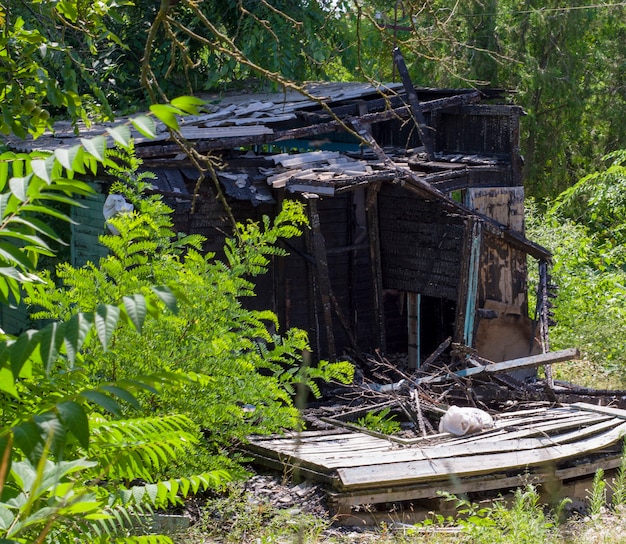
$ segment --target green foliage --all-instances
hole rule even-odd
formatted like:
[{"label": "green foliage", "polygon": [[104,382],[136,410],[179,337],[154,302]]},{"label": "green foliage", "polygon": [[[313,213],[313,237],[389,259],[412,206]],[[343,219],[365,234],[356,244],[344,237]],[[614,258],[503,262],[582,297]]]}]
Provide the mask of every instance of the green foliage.
[{"label": "green foliage", "polygon": [[555,208],[542,212],[530,200],[526,206],[527,236],[553,251],[553,266],[551,272],[554,282],[559,288],[553,302],[556,325],[550,328],[551,348],[558,349],[575,346],[580,348],[585,359],[593,361],[618,377],[626,364],[626,316],[622,302],[626,296],[626,273],[620,262],[619,252],[608,249],[597,233],[592,232],[588,226],[564,215],[561,208]]},{"label": "green foliage", "polygon": [[552,205],[543,213],[530,203],[527,216],[528,235],[554,252],[553,277],[560,288],[555,303],[556,327],[552,328],[553,347],[578,346],[583,350],[585,357],[603,365],[608,370],[621,377],[626,366],[626,315],[623,301],[626,297],[626,224],[626,201],[624,197],[626,186],[626,151],[617,151],[605,156],[606,167],[583,178],[559,195]]},{"label": "green foliage", "polygon": [[[249,277],[265,272],[270,257],[284,254],[284,250],[275,246],[277,239],[298,235],[305,220],[300,204],[288,201],[272,223],[266,217],[261,224],[251,223],[240,227],[236,237],[226,243],[227,264],[200,252],[202,238],[195,236],[175,236],[171,229],[170,211],[157,196],[141,197],[136,187],[145,183],[136,176],[132,166],[112,189],[122,193],[136,205],[136,212],[110,219],[120,235],[103,235],[100,240],[111,252],[99,262],[77,269],[64,262],[58,267],[57,276],[63,284],[62,290],[50,283],[31,287],[29,301],[44,308],[37,316],[52,319],[64,318],[78,311],[85,313],[95,312],[102,303],[120,307],[119,326],[103,326],[100,338],[88,338],[82,362],[90,380],[118,381],[161,372],[174,372],[193,376],[193,380],[170,385],[157,396],[147,393],[141,396],[141,405],[159,414],[181,413],[186,415],[202,428],[216,456],[234,440],[240,440],[250,433],[269,432],[298,424],[298,413],[293,400],[298,384],[305,383],[318,395],[317,379],[351,380],[352,368],[348,363],[321,363],[316,369],[301,366],[302,353],[310,349],[305,331],[290,329],[280,336],[276,315],[269,311],[251,311],[243,308],[240,298],[255,294]],[[168,286],[176,296],[177,312],[162,313],[158,320],[143,320],[149,309],[144,306],[155,285]],[[138,293],[138,298],[123,296],[130,292]]]},{"label": "green foliage", "polygon": [[594,475],[593,484],[588,496],[590,516],[598,517],[604,510],[606,503],[606,491],[607,485],[604,476],[604,470],[600,468],[596,470]]},{"label": "green foliage", "polygon": [[459,518],[440,519],[438,522],[453,523],[461,527],[462,534],[467,536],[473,544],[486,544],[507,543],[534,544],[539,542],[547,544],[561,542],[555,519],[545,513],[544,506],[540,504],[539,494],[533,486],[529,485],[524,488],[516,489],[513,495],[512,502],[509,507],[504,500],[496,501],[490,506],[481,506],[447,493],[441,493],[447,500],[454,501]]},{"label": "green foliage", "polygon": [[[129,375],[127,380],[95,380],[85,371],[86,351],[95,347],[105,354],[111,348],[116,330],[127,327],[139,335],[146,322],[177,309],[175,296],[167,286],[152,282],[141,292],[118,292],[110,304],[99,301],[86,312],[74,307],[63,315],[17,337],[1,334],[0,349],[0,537],[15,542],[75,542],[79,536],[93,542],[172,542],[168,537],[129,537],[132,516],[180,502],[188,494],[220,485],[231,477],[225,470],[169,476],[163,481],[158,478],[166,466],[173,466],[178,457],[189,454],[200,442],[198,426],[188,418],[169,414],[158,419],[128,418],[145,397],[157,398],[163,387],[183,387],[199,380],[193,373],[161,371]],[[51,206],[51,202],[74,205],[73,195],[90,194],[89,186],[72,178],[76,172],[96,171],[100,165],[116,168],[109,155],[121,154],[108,149],[104,136],[98,136],[72,148],[49,153],[16,154],[7,152],[0,157],[0,292],[4,303],[21,300],[23,287],[31,296],[43,296],[42,283],[45,275],[36,273],[37,255],[53,255],[48,242],[61,243],[60,237],[47,225],[46,216],[68,221],[68,217]],[[116,142],[132,153],[129,132],[122,125],[108,130]],[[184,109],[195,103],[183,97],[177,103]],[[128,486],[141,477],[145,484]],[[153,115],[159,118],[165,114],[158,109]]]},{"label": "green foliage", "polygon": [[384,434],[393,434],[399,432],[401,428],[400,423],[395,419],[395,414],[389,415],[391,409],[385,408],[377,412],[369,412],[363,417],[358,419],[357,424],[362,427]]},{"label": "green foliage", "polygon": [[23,138],[27,133],[38,136],[48,127],[53,115],[63,112],[75,120],[88,121],[89,114],[99,113],[112,118],[110,102],[116,65],[115,50],[123,47],[118,37],[108,28],[110,17],[114,17],[131,3],[123,0],[104,0],[97,2],[83,2],[76,0],[65,0],[52,2],[31,1],[17,2],[0,2],[0,132],[5,134],[12,133]]},{"label": "green foliage", "polygon": [[622,450],[621,463],[611,484],[610,485],[612,493],[612,505],[614,509],[623,508],[626,503],[626,443],[624,443]]}]

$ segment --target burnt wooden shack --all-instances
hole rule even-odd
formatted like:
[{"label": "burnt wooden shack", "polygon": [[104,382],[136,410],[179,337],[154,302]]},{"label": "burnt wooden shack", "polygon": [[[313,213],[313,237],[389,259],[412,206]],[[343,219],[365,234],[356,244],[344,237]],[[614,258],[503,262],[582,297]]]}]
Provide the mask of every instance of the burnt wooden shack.
[{"label": "burnt wooden shack", "polygon": [[[157,139],[147,139],[136,133],[136,150],[146,169],[157,173],[155,187],[173,208],[177,229],[207,236],[207,251],[219,251],[230,226],[229,216],[240,222],[274,216],[285,198],[304,201],[311,226],[301,239],[286,242],[290,257],[274,259],[269,274],[258,279],[257,297],[247,302],[256,307],[274,309],[283,327],[299,327],[309,332],[314,358],[340,359],[344,351],[405,353],[415,368],[447,338],[472,348],[491,362],[511,359],[539,352],[536,324],[529,315],[527,293],[527,257],[546,264],[550,253],[524,238],[524,197],[519,140],[521,108],[506,104],[496,91],[420,89],[413,93],[400,83],[377,87],[361,83],[318,83],[306,85],[303,93],[293,91],[208,97],[207,112],[180,120],[182,136],[198,150],[219,159],[221,167],[214,172],[224,199],[220,199],[210,178],[198,185],[198,173],[162,125]],[[75,210],[80,224],[73,231],[72,244],[76,264],[91,257],[83,248],[94,248],[94,237],[103,231],[101,212],[103,196],[90,201],[92,211]],[[69,146],[76,142],[72,129],[59,126],[54,135],[31,142],[11,142],[17,148]],[[88,214],[98,217],[96,228],[87,228]],[[99,135],[105,127],[89,129]]]}]

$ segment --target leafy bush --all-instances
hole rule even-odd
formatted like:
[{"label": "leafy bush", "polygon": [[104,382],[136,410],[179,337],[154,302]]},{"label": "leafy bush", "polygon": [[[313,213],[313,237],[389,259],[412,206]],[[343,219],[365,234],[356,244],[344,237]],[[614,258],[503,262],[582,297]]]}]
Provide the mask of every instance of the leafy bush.
[{"label": "leafy bush", "polygon": [[[1,333],[0,344],[0,538],[7,542],[76,542],[78,538],[92,542],[141,541],[140,537],[132,539],[129,533],[137,514],[178,502],[189,493],[219,485],[230,477],[222,470],[159,481],[159,470],[201,441],[197,425],[187,417],[174,415],[157,420],[142,418],[110,420],[123,414],[123,402],[138,409],[140,395],[158,395],[160,388],[191,380],[181,373],[161,372],[133,376],[128,380],[91,382],[82,365],[86,345],[98,344],[103,351],[109,347],[113,330],[123,321],[138,334],[148,316],[157,317],[168,308],[173,311],[175,297],[166,286],[151,285],[144,293],[125,293],[110,305],[100,302],[88,313],[74,309],[62,319],[43,323],[39,330],[29,330],[17,337]],[[96,170],[98,163],[106,163],[106,141],[100,136],[58,153],[18,154],[7,152],[0,155],[0,199],[2,206],[0,229],[0,302],[6,304],[22,299],[22,288],[34,287],[43,277],[36,269],[38,255],[52,255],[49,242],[62,242],[45,221],[49,217],[70,221],[67,216],[50,205],[50,201],[73,205],[72,195],[89,193],[88,185],[71,179],[75,171]],[[171,542],[170,538],[151,536],[150,542]]]},{"label": "leafy bush", "polygon": [[108,345],[103,345],[95,338],[87,339],[81,363],[91,382],[129,380],[135,376],[162,372],[181,373],[193,379],[164,388],[158,396],[147,393],[141,396],[141,405],[155,414],[183,413],[201,427],[214,455],[251,433],[266,433],[299,425],[299,414],[293,399],[297,383],[306,383],[318,394],[315,378],[351,380],[352,368],[348,363],[322,363],[316,368],[301,367],[302,352],[310,350],[306,333],[297,329],[289,329],[282,336],[274,332],[280,328],[276,315],[270,311],[250,311],[242,306],[241,297],[254,295],[250,277],[264,272],[271,256],[284,254],[284,250],[274,244],[275,240],[300,234],[305,218],[300,204],[288,200],[272,224],[266,217],[262,226],[256,223],[240,225],[237,237],[226,241],[227,263],[201,253],[202,237],[177,235],[171,229],[170,209],[156,196],[141,196],[142,183],[132,169],[125,174],[125,182],[116,183],[111,191],[122,193],[135,204],[137,212],[110,219],[120,234],[102,236],[100,240],[110,251],[110,256],[79,269],[63,262],[56,271],[64,287],[60,290],[50,281],[44,286],[38,285],[31,287],[29,301],[44,308],[37,316],[48,319],[64,319],[77,311],[92,312],[101,304],[126,300],[126,310],[122,316],[126,321],[136,321],[135,313],[145,313],[141,296],[135,301],[123,295],[130,292],[147,295],[154,285],[167,285],[176,295],[177,313],[163,313],[159,319],[111,329]]},{"label": "leafy bush", "polygon": [[555,326],[550,328],[551,348],[556,349],[571,347],[580,347],[584,358],[600,365],[615,378],[621,379],[626,362],[626,263],[617,250],[612,250],[605,241],[608,232],[595,232],[580,216],[571,218],[559,204],[543,212],[533,202],[528,201],[526,218],[528,237],[550,249],[553,253],[553,264],[551,272],[555,284],[559,287],[554,305]]}]

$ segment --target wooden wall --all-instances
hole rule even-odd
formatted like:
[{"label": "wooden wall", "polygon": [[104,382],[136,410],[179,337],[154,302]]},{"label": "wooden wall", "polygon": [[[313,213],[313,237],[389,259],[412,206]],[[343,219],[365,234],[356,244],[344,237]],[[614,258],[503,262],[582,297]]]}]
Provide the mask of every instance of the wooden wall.
[{"label": "wooden wall", "polygon": [[399,187],[389,185],[383,187],[379,195],[379,219],[381,254],[381,262],[383,273],[383,284],[385,288],[414,292],[429,296],[456,301],[458,280],[460,272],[460,251],[464,230],[463,218],[447,216],[439,202],[426,201]]}]

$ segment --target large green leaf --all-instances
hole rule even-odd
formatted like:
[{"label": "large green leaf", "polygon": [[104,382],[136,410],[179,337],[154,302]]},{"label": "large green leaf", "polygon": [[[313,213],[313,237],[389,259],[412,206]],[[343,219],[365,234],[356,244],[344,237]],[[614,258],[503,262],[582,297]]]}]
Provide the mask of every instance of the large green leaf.
[{"label": "large green leaf", "polygon": [[188,114],[197,115],[199,112],[199,107],[207,103],[203,100],[193,96],[181,96],[171,100],[171,105]]},{"label": "large green leaf", "polygon": [[157,137],[155,121],[152,118],[145,115],[143,115],[130,119],[133,125],[140,133],[148,138],[153,139]]},{"label": "large green leaf", "polygon": [[43,239],[36,235],[15,231],[17,230],[8,230],[6,229],[1,232],[1,235],[7,238],[11,238],[22,241],[27,243],[30,250],[40,248],[44,250],[49,254],[53,252],[48,245]]},{"label": "large green leaf", "polygon": [[63,245],[67,245],[55,232],[48,224],[34,217],[16,216],[11,219],[11,223],[18,223],[33,230],[45,235],[56,242]]},{"label": "large green leaf", "polygon": [[0,218],[3,218],[8,215],[14,212],[17,207],[16,204],[16,200],[10,192],[0,194]]},{"label": "large green leaf", "polygon": [[42,205],[36,205],[27,204],[21,207],[21,209],[24,212],[28,211],[42,214],[51,216],[73,224],[78,224],[69,217],[69,216],[52,208],[48,206]]},{"label": "large green leaf", "polygon": [[44,180],[47,184],[51,183],[53,178],[54,160],[54,156],[51,156],[45,159],[39,159],[31,161],[31,167],[35,175]]},{"label": "large green leaf", "polygon": [[55,149],[54,154],[57,159],[62,166],[67,170],[72,170],[74,160],[78,152],[79,146],[75,146],[71,148],[60,147]]},{"label": "large green leaf", "polygon": [[36,336],[38,331],[34,330],[27,330],[21,334],[13,344],[9,346],[12,369],[14,376],[19,376],[22,368],[33,352],[38,345]]},{"label": "large green leaf", "polygon": [[107,350],[110,340],[119,320],[120,312],[120,308],[116,306],[101,304],[96,309],[94,316],[94,323],[98,337],[105,351]]},{"label": "large green leaf", "polygon": [[[20,449],[28,458],[32,458],[38,448],[44,441],[43,431],[39,426],[32,421],[25,421],[13,428],[13,434],[16,447]],[[17,465],[15,462],[14,467]]]},{"label": "large green leaf", "polygon": [[144,296],[139,294],[129,296],[124,296],[123,301],[124,307],[128,316],[139,333],[141,333],[147,312],[147,304]]},{"label": "large green leaf", "polygon": [[53,322],[48,325],[39,331],[36,338],[39,342],[39,350],[42,362],[45,368],[46,374],[50,375],[53,364],[57,361],[60,347],[64,339],[65,327],[63,323]]},{"label": "large green leaf", "polygon": [[93,314],[81,313],[74,314],[65,324],[65,335],[64,339],[66,355],[72,365],[75,363],[77,355],[81,349],[86,338],[93,325]]},{"label": "large green leaf", "polygon": [[116,415],[120,414],[121,407],[117,401],[99,391],[95,390],[87,390],[80,393],[80,396]]},{"label": "large green leaf", "polygon": [[33,175],[32,173],[26,176],[22,177],[13,177],[9,179],[9,186],[13,194],[21,201],[25,201],[27,197],[28,187]]},{"label": "large green leaf", "polygon": [[177,301],[175,296],[170,288],[166,286],[152,286],[151,289],[159,298],[166,306],[172,313],[177,314],[178,310]]},{"label": "large green leaf", "polygon": [[140,405],[136,397],[128,390],[123,388],[121,382],[116,385],[102,385],[100,389],[125,401],[135,408],[139,409]]},{"label": "large green leaf", "polygon": [[89,423],[88,418],[82,406],[74,401],[67,401],[57,405],[56,410],[61,420],[68,430],[74,434],[83,448],[87,449],[89,446]]},{"label": "large green leaf", "polygon": [[106,153],[107,143],[105,136],[97,136],[91,139],[81,138],[81,142],[84,148],[88,153],[94,157],[100,162],[104,162]]},{"label": "large green leaf", "polygon": [[15,383],[15,379],[12,371],[10,367],[6,366],[2,366],[0,369],[0,390],[16,398],[19,398]]},{"label": "large green leaf", "polygon": [[156,104],[150,106],[150,111],[169,128],[174,130],[178,130],[179,126],[177,116],[183,113],[182,111],[176,108],[166,104]]},{"label": "large green leaf", "polygon": [[121,146],[125,148],[129,148],[131,140],[131,135],[130,128],[126,125],[118,125],[118,126],[107,129],[108,134]]},{"label": "large green leaf", "polygon": [[8,265],[13,266],[18,265],[27,270],[31,270],[34,269],[34,265],[25,253],[12,244],[7,242],[0,242],[0,260],[4,260]]}]

